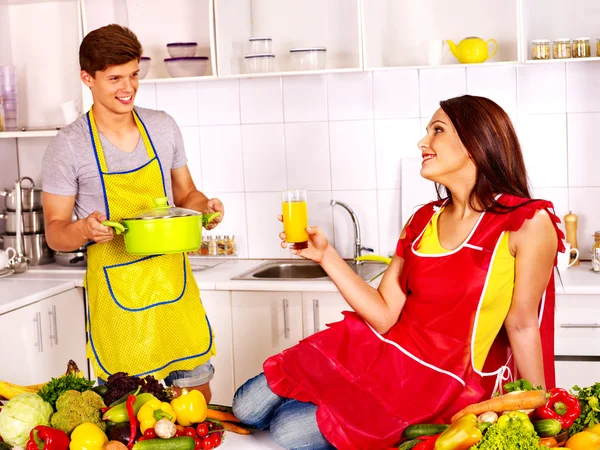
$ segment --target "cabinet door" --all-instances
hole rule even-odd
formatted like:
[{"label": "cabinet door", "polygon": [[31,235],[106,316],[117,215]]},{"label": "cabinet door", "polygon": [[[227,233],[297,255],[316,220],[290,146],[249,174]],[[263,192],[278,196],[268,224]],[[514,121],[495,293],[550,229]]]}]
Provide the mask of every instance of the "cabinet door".
[{"label": "cabinet door", "polygon": [[555,361],[556,377],[556,386],[569,390],[575,385],[582,387],[590,386],[599,381],[600,379],[600,361],[570,361]]},{"label": "cabinet door", "polygon": [[268,357],[280,352],[298,343],[302,336],[302,309],[300,293],[285,292],[232,292],[232,306],[233,328],[235,389],[246,381],[262,372],[263,363]]},{"label": "cabinet door", "polygon": [[302,292],[303,312],[303,324],[304,338],[316,332],[326,329],[328,324],[339,321],[343,319],[342,311],[352,311],[352,309],[340,293],[322,292]]},{"label": "cabinet door", "polygon": [[230,292],[226,291],[207,291],[203,290],[201,293],[202,302],[204,306],[216,340],[216,350],[217,354],[211,358],[211,362],[215,369],[215,375],[211,383],[212,398],[211,403],[231,406],[234,390],[233,367],[233,354],[231,310],[231,301]]}]

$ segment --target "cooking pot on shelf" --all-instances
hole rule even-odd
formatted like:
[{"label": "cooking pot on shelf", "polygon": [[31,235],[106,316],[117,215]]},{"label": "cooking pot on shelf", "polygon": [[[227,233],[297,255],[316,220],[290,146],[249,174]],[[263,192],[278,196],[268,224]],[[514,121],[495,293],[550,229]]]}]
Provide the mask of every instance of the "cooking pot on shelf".
[{"label": "cooking pot on shelf", "polygon": [[[22,233],[26,235],[31,234],[40,234],[44,233],[44,219],[42,211],[23,211],[21,215],[22,217]],[[5,219],[5,231],[7,234],[14,235],[16,234],[16,212],[6,211],[4,213],[0,213],[0,219]]]},{"label": "cooking pot on shelf", "polygon": [[[43,233],[39,234],[22,235],[22,243],[23,253],[29,261],[29,266],[42,265],[52,263],[54,260],[54,253],[47,244],[45,235]],[[4,235],[0,238],[2,241],[2,245],[4,249],[9,247],[16,248],[17,242],[17,236],[9,235]]]},{"label": "cooking pot on shelf", "polygon": [[202,228],[221,214],[217,212],[206,215],[190,209],[169,206],[167,196],[154,199],[155,207],[142,211],[134,216],[122,219],[122,223],[113,221],[103,221],[103,225],[113,227],[117,236],[123,233],[127,252],[136,255],[148,255],[177,253],[193,251],[199,249],[201,245]]},{"label": "cooking pot on shelf", "polygon": [[[38,211],[42,209],[42,189],[35,187],[33,180],[29,177],[23,177],[22,180],[27,180],[31,182],[31,188],[21,188],[22,211]],[[12,212],[16,211],[16,200],[15,189],[5,189],[0,192],[1,196],[5,197],[5,206],[6,210]]]},{"label": "cooking pot on shelf", "polygon": [[71,252],[62,252],[58,251],[54,253],[55,262],[60,265],[71,267],[87,267],[87,255],[85,247],[83,247]]}]

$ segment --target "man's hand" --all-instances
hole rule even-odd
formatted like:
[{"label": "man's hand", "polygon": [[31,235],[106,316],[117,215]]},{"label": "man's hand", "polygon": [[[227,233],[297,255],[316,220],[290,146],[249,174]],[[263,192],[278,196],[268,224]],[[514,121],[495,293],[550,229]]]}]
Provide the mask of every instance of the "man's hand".
[{"label": "man's hand", "polygon": [[95,211],[87,217],[79,221],[82,234],[85,239],[93,241],[97,243],[105,243],[111,241],[115,236],[113,228],[102,225],[101,222],[107,220],[107,217],[103,214],[97,211]]},{"label": "man's hand", "polygon": [[206,210],[202,214],[210,214],[216,212],[220,212],[220,215],[212,220],[209,224],[204,227],[208,230],[215,228],[223,219],[224,215],[224,207],[221,201],[217,198],[213,198],[208,201]]}]

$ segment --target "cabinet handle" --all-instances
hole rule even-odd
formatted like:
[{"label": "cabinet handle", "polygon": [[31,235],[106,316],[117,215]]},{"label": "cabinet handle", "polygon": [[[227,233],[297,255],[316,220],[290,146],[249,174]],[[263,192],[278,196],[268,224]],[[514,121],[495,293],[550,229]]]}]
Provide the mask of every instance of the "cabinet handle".
[{"label": "cabinet handle", "polygon": [[[51,333],[49,337],[51,344],[53,339],[55,343],[53,344],[58,345],[57,319],[56,312],[56,308],[54,304],[51,309],[48,312],[48,313],[50,320],[50,333]],[[53,334],[52,335],[52,330],[54,330]]]},{"label": "cabinet handle", "polygon": [[320,331],[319,321],[319,300],[317,299],[313,299],[313,313],[314,331],[315,333]]},{"label": "cabinet handle", "polygon": [[287,299],[283,299],[283,304],[284,326],[284,335],[285,339],[289,339],[290,335],[289,320],[289,303]]},{"label": "cabinet handle", "polygon": [[41,323],[41,313],[37,312],[33,320],[36,324],[36,328],[37,339],[38,339],[34,346],[38,347],[38,352],[43,352],[42,334]]},{"label": "cabinet handle", "polygon": [[579,324],[567,323],[565,324],[561,324],[560,327],[563,328],[589,328],[593,329],[600,328],[600,324],[598,323],[583,323]]}]

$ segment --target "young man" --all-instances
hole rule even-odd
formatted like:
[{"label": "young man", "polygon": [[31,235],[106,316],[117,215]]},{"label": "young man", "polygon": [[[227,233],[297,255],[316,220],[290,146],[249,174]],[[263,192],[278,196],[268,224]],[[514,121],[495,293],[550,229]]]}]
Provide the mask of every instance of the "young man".
[{"label": "young man", "polygon": [[[95,375],[104,380],[113,373],[122,371],[137,376],[151,375],[179,388],[194,388],[203,392],[208,402],[211,396],[209,382],[215,372],[209,360],[215,352],[213,333],[199,297],[199,292],[185,254],[162,255],[154,257],[141,257],[127,253],[122,236],[115,236],[113,229],[102,225],[102,221],[125,219],[154,206],[153,199],[168,196],[169,204],[206,213],[218,211],[222,214],[208,226],[213,229],[222,219],[225,210],[218,199],[209,199],[196,189],[188,169],[181,133],[174,120],[164,112],[134,107],[135,96],[139,86],[138,75],[142,47],[134,33],[119,25],[110,25],[90,32],[80,46],[81,81],[91,90],[94,102],[90,111],[60,132],[47,149],[43,162],[43,204],[48,245],[56,251],[70,251],[87,244],[88,266],[85,281],[89,305],[87,357],[91,359]],[[78,219],[72,223],[73,210]]]}]

